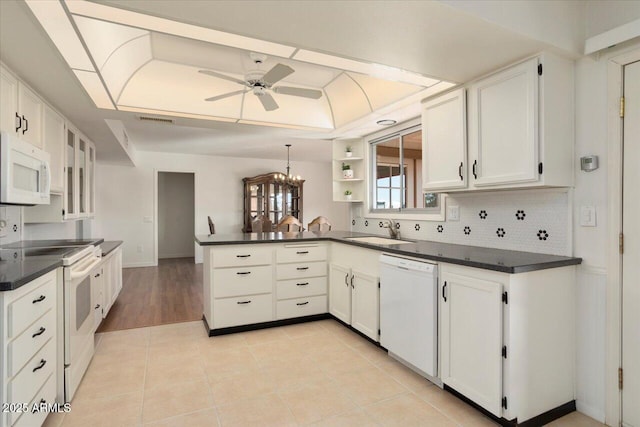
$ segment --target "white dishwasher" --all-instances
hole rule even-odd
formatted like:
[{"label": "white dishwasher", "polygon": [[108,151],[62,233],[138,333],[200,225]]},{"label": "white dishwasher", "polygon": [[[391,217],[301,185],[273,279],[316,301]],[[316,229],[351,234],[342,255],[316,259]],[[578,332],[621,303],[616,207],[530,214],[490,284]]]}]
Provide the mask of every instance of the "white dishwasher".
[{"label": "white dishwasher", "polygon": [[391,355],[404,361],[431,377],[437,377],[437,265],[412,259],[384,254],[380,256],[380,343]]}]

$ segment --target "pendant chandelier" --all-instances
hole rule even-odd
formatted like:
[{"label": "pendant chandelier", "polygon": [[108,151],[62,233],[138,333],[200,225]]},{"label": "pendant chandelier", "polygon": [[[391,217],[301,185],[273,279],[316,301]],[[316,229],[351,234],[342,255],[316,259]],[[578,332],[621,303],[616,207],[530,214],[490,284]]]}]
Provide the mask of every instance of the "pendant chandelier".
[{"label": "pendant chandelier", "polygon": [[274,179],[279,182],[287,184],[293,184],[299,182],[301,179],[300,175],[293,176],[290,171],[290,150],[291,144],[284,144],[287,148],[287,160],[286,173],[282,174],[278,173],[274,174]]}]

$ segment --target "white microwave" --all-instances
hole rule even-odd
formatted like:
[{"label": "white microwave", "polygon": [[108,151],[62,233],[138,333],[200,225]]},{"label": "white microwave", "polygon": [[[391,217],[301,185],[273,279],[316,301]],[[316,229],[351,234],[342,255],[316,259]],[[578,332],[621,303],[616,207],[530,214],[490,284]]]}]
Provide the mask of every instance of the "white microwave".
[{"label": "white microwave", "polygon": [[0,204],[13,205],[37,205],[50,203],[50,185],[51,177],[49,163],[50,155],[28,143],[19,139],[16,135],[6,132],[0,132]]}]

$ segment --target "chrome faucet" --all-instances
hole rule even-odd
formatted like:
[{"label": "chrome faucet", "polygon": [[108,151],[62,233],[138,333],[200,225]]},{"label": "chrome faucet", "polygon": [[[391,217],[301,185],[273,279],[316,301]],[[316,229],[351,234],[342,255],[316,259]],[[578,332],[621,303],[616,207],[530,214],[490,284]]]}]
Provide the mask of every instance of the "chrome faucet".
[{"label": "chrome faucet", "polygon": [[397,223],[392,219],[387,219],[385,225],[384,223],[383,228],[388,228],[390,237],[394,239],[400,239],[400,231],[397,227]]}]

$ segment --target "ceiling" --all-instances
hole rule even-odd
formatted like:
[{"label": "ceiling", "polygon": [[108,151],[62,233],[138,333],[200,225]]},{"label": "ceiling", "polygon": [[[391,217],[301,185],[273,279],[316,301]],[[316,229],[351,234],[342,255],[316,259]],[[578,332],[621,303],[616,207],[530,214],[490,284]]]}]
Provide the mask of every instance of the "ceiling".
[{"label": "ceiling", "polygon": [[[252,65],[245,50],[167,33],[128,27],[111,37],[124,41],[146,38],[148,61],[135,72],[112,78],[111,89],[115,92],[117,79],[129,81],[116,102],[126,102],[143,111],[167,109],[170,101],[183,105],[176,114],[169,112],[174,124],[141,123],[140,112],[98,109],[81,84],[85,76],[74,74],[23,0],[2,0],[0,4],[0,59],[97,143],[100,162],[128,162],[128,157],[103,119],[121,120],[136,150],[269,158],[282,158],[283,144],[292,143],[292,158],[299,160],[330,159],[330,137],[364,135],[381,129],[374,122],[386,116],[402,120],[419,115],[419,100],[441,88],[429,89],[429,83],[420,84],[395,81],[389,85],[400,99],[381,96],[381,101],[367,111],[343,107],[344,118],[316,115],[313,120],[300,113],[308,110],[295,97],[274,93],[282,112],[277,118],[267,118],[258,108],[246,119],[249,124],[211,120],[197,108],[213,108],[203,98],[243,88],[235,83],[196,73],[200,69],[215,70],[240,79]],[[100,1],[101,5],[111,6],[210,30],[249,37],[307,52],[330,54],[349,63],[380,64],[407,71],[413,76],[459,82],[466,82],[493,69],[547,48],[545,44],[507,30],[438,2],[393,1],[242,1]],[[322,89],[325,114],[332,100],[325,87],[340,78],[371,80],[371,88],[378,88],[384,79],[344,68],[316,65],[311,54],[292,59],[270,55],[263,69],[269,69],[275,62],[290,65],[296,71],[283,81],[288,86]],[[221,101],[215,108],[219,116],[236,121],[243,104],[239,97]],[[85,19],[78,27],[88,47],[98,36]],[[266,119],[289,126],[293,116],[301,116],[306,122],[293,128],[264,126]],[[91,52],[95,63],[105,65],[115,50],[100,52],[94,48]],[[178,84],[195,86],[189,97],[177,88]],[[174,84],[159,81],[159,76],[175,76]],[[337,84],[335,92],[339,94],[345,90]],[[335,101],[338,111],[345,101]]]}]

